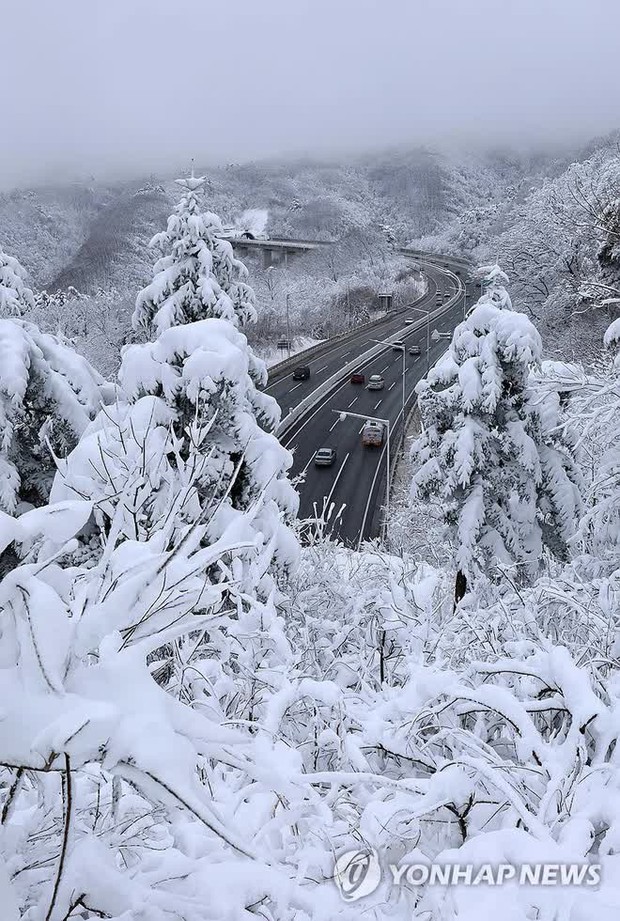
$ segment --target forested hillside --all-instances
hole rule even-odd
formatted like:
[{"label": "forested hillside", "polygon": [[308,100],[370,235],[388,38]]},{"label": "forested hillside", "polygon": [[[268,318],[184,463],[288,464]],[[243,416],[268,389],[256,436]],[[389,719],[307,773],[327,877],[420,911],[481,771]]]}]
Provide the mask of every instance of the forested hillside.
[{"label": "forested hillside", "polygon": [[[424,149],[403,149],[358,158],[345,163],[308,161],[271,161],[206,170],[205,204],[231,226],[249,209],[259,209],[266,215],[266,233],[274,236],[337,241],[333,250],[297,261],[286,274],[278,269],[266,273],[258,262],[252,265],[259,308],[259,324],[251,334],[255,345],[264,351],[283,333],[285,299],[288,294],[294,335],[321,338],[367,318],[377,309],[379,289],[393,289],[397,300],[414,298],[417,288],[410,266],[396,255],[396,247],[433,234],[427,245],[474,253],[480,245],[476,233],[501,234],[527,187],[561,171],[563,164],[552,156],[518,156],[499,151],[485,154],[451,155]],[[174,183],[165,177],[103,184],[92,180],[62,188],[17,191],[0,197],[0,221],[6,246],[26,267],[32,288],[51,292],[73,288],[90,300],[72,306],[65,321],[50,312],[47,328],[79,340],[90,356],[106,373],[118,362],[118,344],[127,332],[133,292],[148,278],[151,263],[148,242],[175,203]],[[84,342],[74,316],[81,313],[101,317],[96,326],[110,326],[109,315],[126,328],[120,337],[99,333],[95,348]],[[470,236],[466,241],[451,228],[464,220]],[[44,315],[37,318],[46,327]]]},{"label": "forested hillside", "polygon": [[[268,161],[206,170],[205,202],[231,226],[249,209],[259,209],[266,215],[266,232],[272,236],[338,241],[332,253],[301,260],[285,275],[277,269],[267,274],[258,263],[252,265],[261,321],[252,334],[256,346],[264,350],[283,333],[284,302],[288,293],[294,334],[320,338],[366,318],[377,308],[377,292],[382,287],[394,288],[397,296],[411,297],[414,290],[408,267],[394,254],[394,247],[412,242],[426,249],[466,254],[476,262],[498,258],[510,273],[515,304],[537,318],[545,339],[572,353],[591,350],[603,327],[573,310],[583,284],[589,280],[595,260],[593,205],[613,196],[618,183],[614,172],[615,138],[596,141],[583,150],[568,152],[515,153],[501,150],[464,154],[404,148],[340,163],[309,161]],[[72,287],[95,302],[94,313],[111,311],[127,325],[133,290],[147,279],[151,263],[148,242],[174,204],[174,184],[165,177],[102,184],[93,179],[61,188],[18,191],[0,196],[0,224],[7,249],[16,254],[27,270],[32,288],[51,292]],[[92,356],[106,371],[118,358],[115,343],[94,350]],[[71,337],[80,333],[69,325],[62,330]]]},{"label": "forested hillside", "polygon": [[[618,912],[620,809],[620,388],[620,219],[616,156],[605,144],[574,165],[486,157],[460,165],[423,153],[414,161],[376,157],[348,167],[236,167],[178,181],[8,195],[2,204],[8,239],[29,270],[3,245],[0,252],[0,893],[2,921],[385,921],[615,921]],[[415,286],[394,246],[424,232],[427,245],[452,245],[479,255],[501,249],[509,273],[494,261],[474,270],[483,294],[457,325],[446,351],[416,386],[421,427],[410,446],[406,496],[386,522],[386,537],[352,549],[330,539],[328,515],[300,524],[291,453],[278,441],[279,405],[265,392],[267,369],[246,334],[268,341],[260,316],[297,292],[314,324],[362,319],[377,286],[392,281],[403,299]],[[251,272],[236,256],[212,207],[221,204],[227,223],[248,208],[267,208],[272,232],[333,235],[339,242],[316,265],[297,263],[288,275]],[[536,325],[572,319],[591,328],[588,363],[545,360],[563,341],[545,342]],[[596,342],[591,317],[603,317],[607,332]],[[481,225],[465,244],[473,212]]]}]

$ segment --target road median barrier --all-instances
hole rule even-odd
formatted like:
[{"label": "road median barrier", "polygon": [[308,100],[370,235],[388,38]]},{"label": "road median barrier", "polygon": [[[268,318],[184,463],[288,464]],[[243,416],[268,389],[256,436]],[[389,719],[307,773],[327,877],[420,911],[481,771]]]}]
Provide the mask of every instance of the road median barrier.
[{"label": "road median barrier", "polygon": [[322,353],[327,348],[341,343],[365,331],[379,326],[392,316],[403,313],[407,310],[415,308],[418,303],[426,298],[429,294],[425,293],[413,302],[383,315],[382,317],[371,320],[350,330],[324,340],[309,348],[298,352],[294,355],[272,366],[268,369],[270,377],[275,373],[276,375],[292,369],[299,364],[303,364]]},{"label": "road median barrier", "polygon": [[[301,418],[305,415],[326,397],[332,390],[345,381],[348,376],[361,365],[390,350],[389,346],[378,344],[369,349],[350,362],[329,378],[304,399],[281,420],[276,432],[278,438],[283,435]],[[413,324],[409,324],[391,335],[391,339],[397,339],[419,329],[423,329],[430,320],[437,319],[456,305],[462,295],[462,286],[458,277],[453,276],[457,283],[457,291],[455,295],[431,313],[429,319],[422,317]]]}]

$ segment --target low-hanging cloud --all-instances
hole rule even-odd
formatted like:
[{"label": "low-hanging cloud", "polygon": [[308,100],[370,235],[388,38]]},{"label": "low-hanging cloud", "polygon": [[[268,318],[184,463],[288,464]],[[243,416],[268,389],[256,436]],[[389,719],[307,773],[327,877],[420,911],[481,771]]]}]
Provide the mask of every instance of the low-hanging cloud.
[{"label": "low-hanging cloud", "polygon": [[521,143],[576,140],[620,126],[618,59],[620,4],[615,0],[298,0],[111,0],[104,2],[22,0],[3,12],[3,49],[0,61],[4,89],[0,167],[0,187],[72,177],[144,174],[186,166],[193,156],[201,164],[285,154],[335,154],[402,142],[441,143],[456,141]]}]

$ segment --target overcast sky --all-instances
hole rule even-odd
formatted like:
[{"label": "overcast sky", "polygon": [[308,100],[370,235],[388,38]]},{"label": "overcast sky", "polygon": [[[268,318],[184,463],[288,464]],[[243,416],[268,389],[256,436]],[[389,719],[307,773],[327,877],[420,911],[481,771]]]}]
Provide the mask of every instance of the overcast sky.
[{"label": "overcast sky", "polygon": [[620,0],[216,0],[7,0],[2,9],[0,186],[78,175],[140,174],[178,168],[194,157],[198,163],[238,161],[275,154],[336,153],[402,142],[506,141],[516,143],[579,140],[620,126]]}]

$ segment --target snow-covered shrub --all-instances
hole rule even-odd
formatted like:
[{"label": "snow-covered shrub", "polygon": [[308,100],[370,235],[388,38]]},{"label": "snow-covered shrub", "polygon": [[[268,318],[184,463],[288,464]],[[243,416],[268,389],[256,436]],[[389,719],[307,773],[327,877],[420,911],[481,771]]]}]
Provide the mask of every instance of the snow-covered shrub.
[{"label": "snow-covered shrub", "polygon": [[[214,705],[193,706],[186,696],[169,694],[152,676],[161,663],[156,652],[211,629],[215,612],[236,589],[228,560],[253,550],[251,533],[241,533],[234,520],[216,543],[208,542],[206,523],[195,524],[179,535],[173,515],[168,515],[152,538],[118,541],[119,528],[113,525],[100,562],[90,568],[66,566],[67,553],[91,512],[91,502],[76,500],[0,520],[0,549],[16,538],[37,548],[31,564],[18,566],[0,582],[0,684],[4,706],[0,723],[0,887],[3,921],[104,917],[112,921],[140,921],[146,910],[151,921],[201,921],[249,915],[257,903],[264,917],[289,921],[314,917],[327,919],[337,907],[336,894],[325,872],[323,908],[317,915],[303,879],[302,843],[312,830],[313,797],[299,780],[299,761],[294,753],[264,732],[258,738],[244,726],[224,726]],[[221,564],[224,576],[216,585],[209,574]],[[187,655],[186,668],[195,673],[200,670]],[[295,807],[285,807],[285,796],[294,797]]]},{"label": "snow-covered shrub", "polygon": [[[579,432],[579,443],[585,487],[584,492],[584,511],[575,543],[587,554],[593,558],[604,571],[616,566],[620,535],[620,447],[617,434],[620,423],[620,384],[618,377],[620,366],[617,355],[613,361],[601,359],[587,374],[582,371],[581,381],[568,382],[562,386],[571,391],[570,405],[568,410],[570,425]],[[620,323],[616,320],[607,329],[605,343],[611,351],[616,351],[620,337]]]},{"label": "snow-covered shrub", "polygon": [[437,497],[444,503],[444,516],[454,548],[457,576],[456,600],[463,596],[466,581],[479,566],[516,565],[516,579],[532,578],[540,571],[545,547],[561,559],[567,555],[567,543],[573,534],[580,505],[577,469],[570,440],[562,428],[558,394],[539,394],[529,381],[529,370],[541,361],[542,346],[538,332],[525,315],[508,310],[509,299],[503,288],[504,274],[495,269],[488,273],[489,288],[463,323],[456,327],[450,348],[417,388],[423,431],[411,449],[416,467],[412,485],[415,498]]},{"label": "snow-covered shrub", "polygon": [[304,760],[305,780],[322,791],[323,807],[330,809],[326,827],[338,850],[375,848],[384,863],[447,864],[602,863],[603,883],[599,892],[576,887],[476,887],[470,900],[467,888],[383,884],[358,905],[371,917],[448,919],[480,916],[481,905],[521,921],[533,916],[552,921],[561,903],[568,918],[595,918],[614,900],[619,775],[615,766],[617,687],[613,657],[617,649],[618,613],[605,623],[617,602],[601,580],[587,583],[584,566],[554,564],[553,574],[516,592],[478,583],[453,613],[445,574],[368,548],[359,553],[320,543],[303,552],[289,623],[296,658],[287,681],[268,708],[265,727],[298,748]]},{"label": "snow-covered shrub", "polygon": [[131,326],[131,314],[135,298],[115,288],[99,288],[88,294],[78,292],[74,287],[49,293],[44,290],[36,294],[34,307],[28,310],[24,318],[35,323],[44,332],[51,333],[68,342],[94,366],[107,380],[117,375],[122,347],[136,337]]}]

